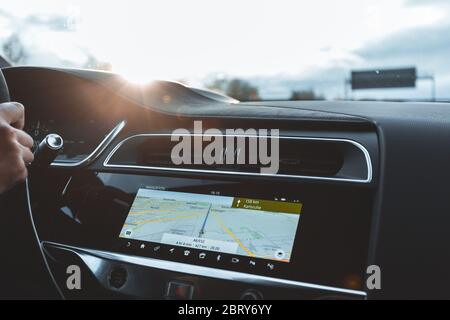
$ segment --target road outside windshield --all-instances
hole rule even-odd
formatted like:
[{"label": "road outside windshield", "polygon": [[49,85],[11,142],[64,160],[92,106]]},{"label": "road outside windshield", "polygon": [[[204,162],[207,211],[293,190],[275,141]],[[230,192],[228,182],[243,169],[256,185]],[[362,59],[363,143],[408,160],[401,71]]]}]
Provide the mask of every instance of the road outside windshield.
[{"label": "road outside windshield", "polygon": [[[134,84],[147,83],[154,79],[175,80],[191,86],[207,88],[227,94],[241,101],[256,100],[381,100],[450,101],[450,66],[448,60],[450,37],[450,1],[446,0],[275,0],[196,0],[136,1],[76,0],[5,1],[0,6],[0,55],[14,65],[29,65],[83,68],[112,71],[123,75]],[[354,74],[363,71],[367,74]]]},{"label": "road outside windshield", "polygon": [[211,195],[140,189],[137,194],[119,237],[210,251],[289,262],[301,214],[302,204],[290,202],[261,200]]}]

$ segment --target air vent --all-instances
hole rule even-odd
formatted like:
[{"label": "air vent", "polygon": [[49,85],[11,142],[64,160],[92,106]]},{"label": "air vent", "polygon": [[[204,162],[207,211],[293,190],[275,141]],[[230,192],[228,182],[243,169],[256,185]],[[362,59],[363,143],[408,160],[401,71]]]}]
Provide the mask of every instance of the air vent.
[{"label": "air vent", "polygon": [[[279,137],[279,166],[276,176],[284,177],[339,180],[359,182],[370,182],[372,174],[369,155],[366,149],[356,142],[345,139],[333,139],[301,137]],[[257,139],[253,136],[226,136],[227,139],[234,139],[233,148],[227,148],[225,143],[217,156],[221,159],[233,158],[232,164],[217,163],[211,164],[205,164],[203,160],[192,157],[183,158],[190,160],[178,165],[174,164],[182,160],[176,156],[172,160],[172,149],[179,141],[171,141],[171,136],[167,134],[144,134],[131,137],[123,141],[114,149],[105,162],[105,167],[125,167],[148,169],[159,169],[179,171],[210,172],[229,174],[256,175],[261,174],[261,167],[270,166],[259,163],[249,164],[250,139]],[[190,136],[191,149],[194,150],[194,137]],[[273,154],[269,142],[267,155]],[[237,161],[239,157],[246,159],[244,164]],[[203,151],[210,142],[203,142]],[[237,139],[242,139],[240,144]]]}]

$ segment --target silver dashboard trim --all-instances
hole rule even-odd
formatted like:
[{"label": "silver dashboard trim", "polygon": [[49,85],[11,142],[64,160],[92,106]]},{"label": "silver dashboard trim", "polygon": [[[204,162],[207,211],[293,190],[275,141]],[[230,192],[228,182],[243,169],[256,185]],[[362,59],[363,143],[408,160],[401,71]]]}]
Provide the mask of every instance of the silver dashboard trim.
[{"label": "silver dashboard trim", "polygon": [[[366,148],[360,143],[350,139],[334,138],[305,137],[287,136],[280,136],[279,139],[305,140],[314,141],[329,141],[349,143],[358,148],[364,155],[367,167],[367,177],[363,179],[341,178],[297,175],[279,174],[249,173],[251,172],[238,172],[219,170],[212,170],[180,168],[175,168],[159,166],[158,167],[152,166],[126,165],[109,164],[110,160],[117,150],[126,142],[131,139],[138,137],[160,137],[171,136],[170,134],[164,133],[157,133],[153,134],[138,134],[127,137],[117,144],[109,154],[103,164],[104,167],[137,169],[150,170],[161,170],[177,172],[207,173],[212,174],[221,174],[247,176],[279,177],[284,178],[295,178],[325,181],[336,181],[343,182],[362,183],[366,184],[371,182],[373,177],[373,168],[370,154]],[[243,135],[230,135],[236,137],[241,137],[254,138],[263,137],[265,136]],[[200,134],[179,134],[179,136],[205,136]],[[214,135],[217,136],[228,136],[223,134],[221,135]]]},{"label": "silver dashboard trim", "polygon": [[270,277],[214,268],[188,264],[177,262],[141,257],[90,249],[76,247],[50,242],[43,242],[42,245],[47,245],[71,251],[80,257],[86,263],[90,263],[92,256],[117,262],[127,263],[141,266],[182,273],[219,279],[223,280],[227,280],[267,286],[274,286],[286,288],[309,289],[325,291],[332,293],[337,293],[358,296],[363,298],[367,298],[367,293],[363,291],[316,284]]},{"label": "silver dashboard trim", "polygon": [[29,183],[28,178],[25,179],[25,183],[26,203],[28,216],[30,220],[32,231],[38,244],[40,253],[43,260],[44,265],[48,272],[51,280],[61,298],[65,300],[65,297],[57,282],[51,269],[48,263],[46,256],[44,252],[42,243],[40,240],[39,235],[37,231],[32,210],[30,190],[29,189]]},{"label": "silver dashboard trim", "polygon": [[54,161],[51,165],[53,167],[78,167],[86,165],[90,163],[96,159],[108,146],[117,136],[125,126],[126,122],[124,120],[119,123],[111,130],[94,150],[94,151],[81,161],[71,163],[69,162]]}]

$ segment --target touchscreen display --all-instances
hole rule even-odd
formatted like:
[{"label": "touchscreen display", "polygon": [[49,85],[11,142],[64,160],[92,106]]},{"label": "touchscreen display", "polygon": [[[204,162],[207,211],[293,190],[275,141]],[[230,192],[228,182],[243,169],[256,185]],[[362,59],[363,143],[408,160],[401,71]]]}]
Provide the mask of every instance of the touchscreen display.
[{"label": "touchscreen display", "polygon": [[120,237],[147,242],[153,242],[170,245],[246,256],[288,262],[290,261],[298,225],[299,225],[302,208],[302,203],[296,202],[262,200],[224,196],[144,189],[139,189],[120,233]]}]

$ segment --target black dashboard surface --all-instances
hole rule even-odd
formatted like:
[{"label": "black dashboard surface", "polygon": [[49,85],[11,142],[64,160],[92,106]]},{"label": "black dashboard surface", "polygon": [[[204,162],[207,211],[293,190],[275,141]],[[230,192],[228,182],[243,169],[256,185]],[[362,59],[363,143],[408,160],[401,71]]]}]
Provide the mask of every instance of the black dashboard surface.
[{"label": "black dashboard surface", "polygon": [[[28,105],[66,105],[67,101],[94,108],[107,108],[106,120],[113,124],[125,119],[130,125],[125,134],[164,130],[191,125],[193,119],[207,119],[209,124],[216,127],[259,126],[269,125],[287,131],[308,131],[328,136],[340,132],[357,136],[361,132],[374,132],[378,138],[379,153],[375,165],[377,173],[374,195],[373,215],[368,264],[380,265],[382,272],[382,289],[368,292],[368,298],[444,298],[449,296],[450,236],[448,231],[450,206],[448,199],[450,174],[449,164],[450,156],[450,105],[441,103],[369,102],[341,102],[325,101],[236,103],[230,100],[213,98],[175,83],[157,82],[145,88],[136,89],[117,76],[107,73],[73,70],[19,67],[6,69],[4,73],[10,87],[12,97]],[[120,108],[122,104],[127,104],[127,110]]]}]

